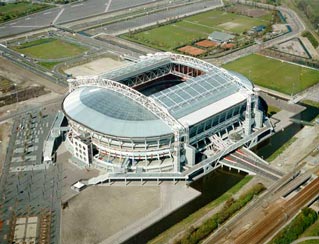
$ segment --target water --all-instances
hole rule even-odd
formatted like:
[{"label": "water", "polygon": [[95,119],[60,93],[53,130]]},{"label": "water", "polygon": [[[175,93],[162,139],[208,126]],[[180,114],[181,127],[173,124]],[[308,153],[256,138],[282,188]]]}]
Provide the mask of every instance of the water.
[{"label": "water", "polygon": [[244,173],[240,173],[236,170],[218,169],[190,184],[190,186],[203,193],[198,197],[177,210],[168,216],[157,222],[143,231],[138,234],[124,243],[145,243],[150,240],[176,223],[180,221],[194,212],[207,204],[220,196],[229,189],[243,179],[246,174]]},{"label": "water", "polygon": [[[266,159],[291,138],[298,132],[303,128],[303,125],[294,123],[289,126],[284,129],[284,130],[277,133],[262,143],[261,143],[254,148],[253,147],[253,151],[261,157]],[[306,107],[306,109],[300,113],[294,116],[293,118],[296,119],[307,121],[312,121],[319,113],[319,109],[308,105],[300,104]]]}]

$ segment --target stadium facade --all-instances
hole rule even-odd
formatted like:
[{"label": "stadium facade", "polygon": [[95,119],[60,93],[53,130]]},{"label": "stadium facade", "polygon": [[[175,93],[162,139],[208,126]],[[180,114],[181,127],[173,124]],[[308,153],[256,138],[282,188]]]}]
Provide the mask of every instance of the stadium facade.
[{"label": "stadium facade", "polygon": [[62,103],[63,111],[69,122],[70,127],[66,141],[75,162],[86,166],[99,168],[105,171],[105,177],[102,181],[108,179],[189,179],[216,166],[222,157],[242,146],[251,147],[271,134],[272,128],[260,107],[258,94],[252,83],[242,75],[220,68],[201,60],[188,56],[169,53],[157,53],[151,55],[143,56],[137,61],[119,69],[95,77],[80,77],[69,80],[69,92]]}]

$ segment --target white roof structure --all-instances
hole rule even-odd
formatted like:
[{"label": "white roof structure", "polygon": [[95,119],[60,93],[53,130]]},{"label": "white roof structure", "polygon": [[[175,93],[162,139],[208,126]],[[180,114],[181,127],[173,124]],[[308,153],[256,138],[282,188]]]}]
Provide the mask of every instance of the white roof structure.
[{"label": "white roof structure", "polygon": [[[143,56],[138,62],[117,70],[111,71],[98,77],[85,77],[70,81],[70,92],[63,102],[63,109],[67,117],[94,132],[119,137],[137,138],[154,137],[173,133],[186,125],[192,125],[245,100],[246,94],[253,90],[253,84],[246,78],[240,75],[215,66],[202,60],[183,55],[168,53],[158,53],[153,55]],[[185,81],[148,96],[146,96],[135,90],[125,83],[125,80],[138,76],[147,72],[169,66],[173,67],[175,65],[183,65],[192,69],[197,69],[201,71],[200,75],[194,77],[190,75]]]}]

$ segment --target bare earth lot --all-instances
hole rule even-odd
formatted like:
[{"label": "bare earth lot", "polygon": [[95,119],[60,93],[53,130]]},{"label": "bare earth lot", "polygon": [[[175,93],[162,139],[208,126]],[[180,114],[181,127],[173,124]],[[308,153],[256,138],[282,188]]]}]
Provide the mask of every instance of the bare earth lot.
[{"label": "bare earth lot", "polygon": [[69,201],[69,207],[63,210],[62,217],[62,244],[92,244],[100,242],[126,227],[133,222],[145,216],[160,206],[160,188],[156,186],[146,186],[142,187],[136,186],[91,186],[83,191],[81,194]]},{"label": "bare earth lot", "polygon": [[70,69],[65,70],[65,73],[71,74],[75,77],[80,76],[94,75],[98,75],[117,68],[127,65],[127,62],[113,59],[111,58],[106,57],[104,58],[98,59],[88,63],[70,68]]}]

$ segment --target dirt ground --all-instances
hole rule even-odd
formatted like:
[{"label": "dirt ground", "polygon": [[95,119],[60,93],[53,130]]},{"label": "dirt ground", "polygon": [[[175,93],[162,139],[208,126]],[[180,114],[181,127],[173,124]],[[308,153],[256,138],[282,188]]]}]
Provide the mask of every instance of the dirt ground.
[{"label": "dirt ground", "polygon": [[278,167],[278,169],[287,172],[291,171],[298,162],[318,146],[319,142],[319,124],[314,126],[306,126],[299,132],[294,136],[298,139],[293,143],[280,155],[271,163],[274,167]]},{"label": "dirt ground", "polygon": [[269,11],[263,9],[257,8],[252,8],[248,6],[240,5],[239,6],[238,4],[233,7],[228,8],[228,11],[235,13],[241,14],[244,15],[251,17],[260,17],[265,15],[268,14]]},{"label": "dirt ground", "polygon": [[218,46],[218,43],[213,41],[208,40],[205,40],[195,43],[197,46],[208,48],[209,47],[213,47]]},{"label": "dirt ground", "polygon": [[49,89],[49,90],[53,91],[57,93],[63,94],[66,92],[66,88],[62,87],[35,74],[16,65],[5,59],[1,57],[0,58],[0,76],[4,77],[10,80],[19,85],[23,85],[24,86],[36,84],[42,85]]},{"label": "dirt ground", "polygon": [[205,50],[198,48],[190,46],[184,46],[184,47],[177,49],[182,52],[193,56],[197,56],[206,52]]},{"label": "dirt ground", "polygon": [[101,58],[85,64],[73,67],[64,71],[66,73],[71,74],[75,77],[80,76],[94,75],[98,75],[114,69],[122,67],[128,64],[127,62],[113,59],[112,58],[104,57],[106,58]]},{"label": "dirt ground", "polygon": [[62,244],[91,244],[98,243],[119,231],[138,219],[143,217],[159,207],[160,199],[160,188],[155,186],[154,187],[148,186],[143,187],[135,186],[111,186],[91,186],[83,191],[76,197],[69,201],[69,207],[63,210],[62,215]]},{"label": "dirt ground", "polygon": [[6,152],[10,137],[12,122],[10,121],[11,122],[7,122],[0,124],[0,176],[2,173],[2,169],[3,163],[5,160]]}]

